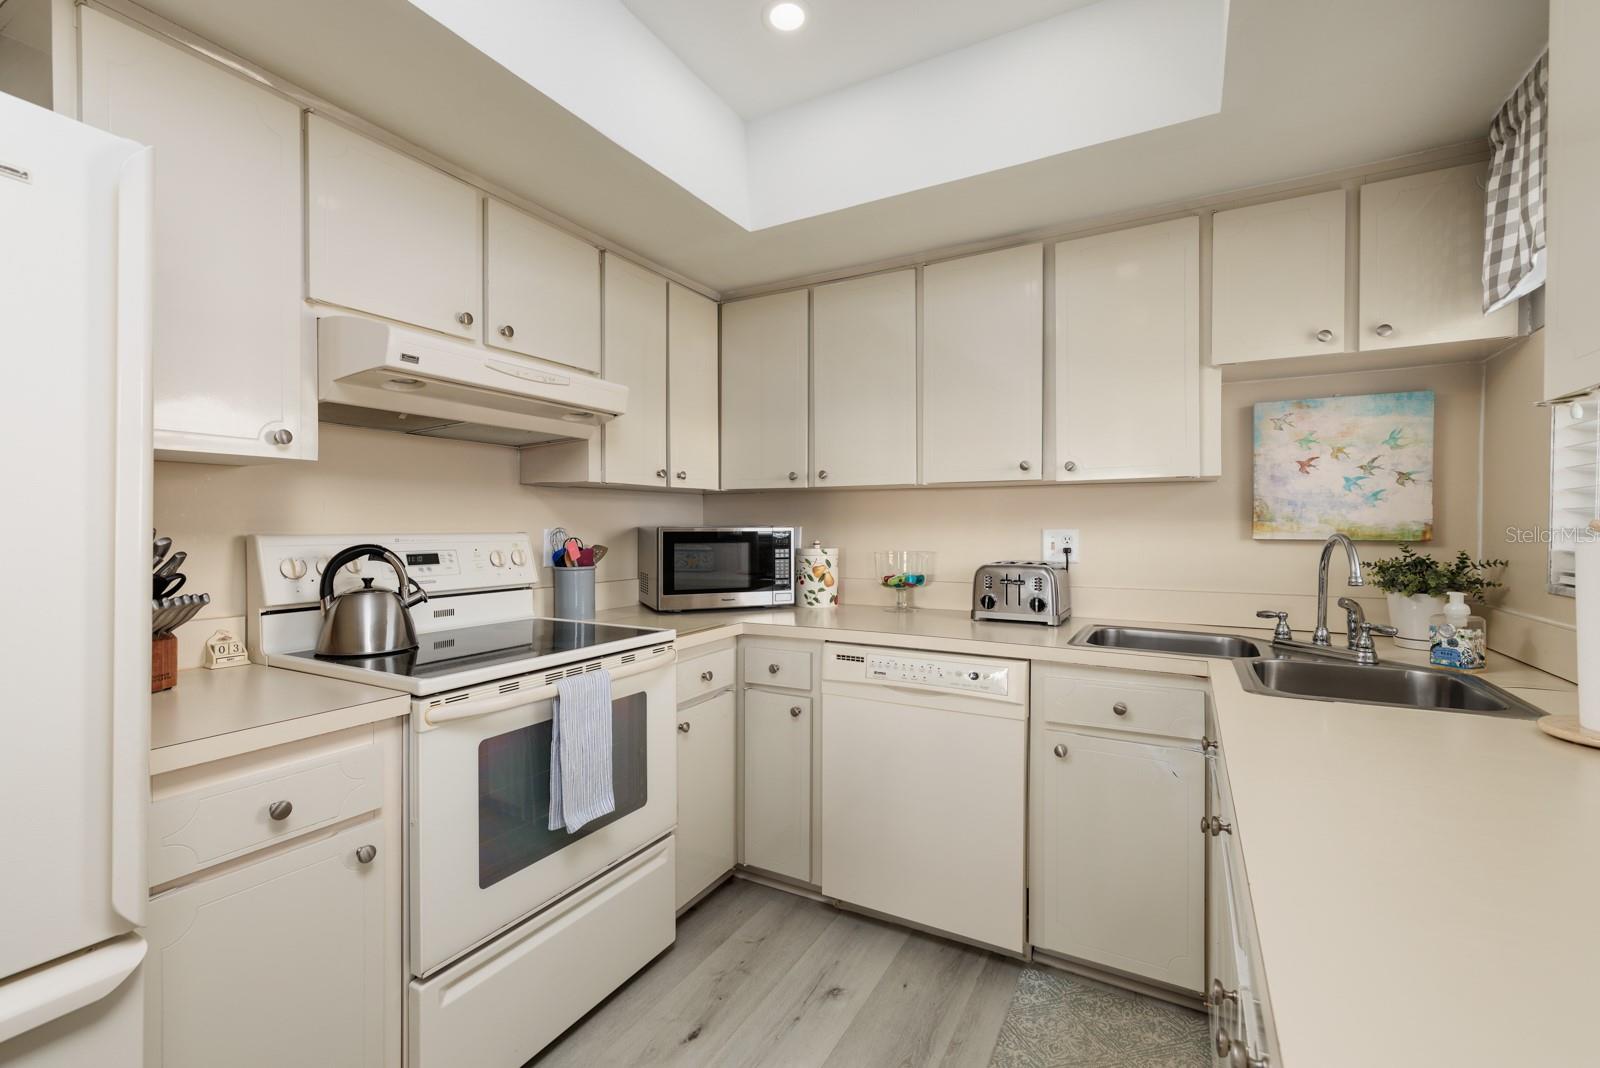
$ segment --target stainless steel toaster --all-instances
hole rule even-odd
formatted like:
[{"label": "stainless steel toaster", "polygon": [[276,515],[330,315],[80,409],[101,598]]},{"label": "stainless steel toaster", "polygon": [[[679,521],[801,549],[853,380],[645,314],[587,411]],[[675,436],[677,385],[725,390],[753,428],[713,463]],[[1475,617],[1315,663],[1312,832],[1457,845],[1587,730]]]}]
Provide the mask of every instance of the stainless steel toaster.
[{"label": "stainless steel toaster", "polygon": [[1009,560],[982,565],[975,571],[972,595],[972,619],[979,620],[1026,622],[1057,626],[1069,620],[1071,612],[1068,562],[1059,562]]}]

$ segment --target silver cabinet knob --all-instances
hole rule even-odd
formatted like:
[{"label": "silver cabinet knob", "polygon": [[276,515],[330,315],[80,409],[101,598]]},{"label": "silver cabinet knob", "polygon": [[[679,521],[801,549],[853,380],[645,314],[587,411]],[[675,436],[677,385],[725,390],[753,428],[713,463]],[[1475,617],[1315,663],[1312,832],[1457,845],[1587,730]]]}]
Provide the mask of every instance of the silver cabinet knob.
[{"label": "silver cabinet knob", "polygon": [[789,713],[793,719],[801,716],[803,711],[801,706],[791,706]]},{"label": "silver cabinet knob", "polygon": [[355,849],[355,856],[358,862],[364,865],[372,863],[376,856],[378,851],[375,845],[365,844]]},{"label": "silver cabinet knob", "polygon": [[1237,990],[1229,990],[1225,989],[1220,979],[1213,978],[1210,990],[1210,1001],[1213,1006],[1221,1007],[1224,1003],[1235,1003],[1239,1000]]},{"label": "silver cabinet knob", "polygon": [[1219,1058],[1228,1058],[1233,1045],[1231,1038],[1223,1026],[1219,1026],[1216,1033],[1214,1045],[1216,1053]]},{"label": "silver cabinet knob", "polygon": [[1064,464],[1064,469],[1069,472],[1073,472],[1077,469],[1077,465],[1075,461],[1068,460]]},{"label": "silver cabinet knob", "polygon": [[686,470],[678,470],[675,476],[678,480],[682,481],[687,479],[687,474]]},{"label": "silver cabinet knob", "polygon": [[1126,715],[1128,711],[1128,707],[1126,703],[1120,701],[1113,704],[1112,709],[1115,715],[1120,717]]},{"label": "silver cabinet knob", "polygon": [[1063,743],[1057,743],[1053,748],[1054,755],[1058,758],[1065,758],[1068,754],[1068,747]]},{"label": "silver cabinet knob", "polygon": [[470,312],[464,311],[458,314],[456,318],[459,324],[465,326],[469,326],[473,324],[475,320],[474,315]]},{"label": "silver cabinet knob", "polygon": [[1026,460],[1019,462],[1019,469],[1025,472],[1031,470],[1031,463]]},{"label": "silver cabinet knob", "polygon": [[1201,740],[1201,745],[1203,753],[1212,754],[1216,752],[1218,747],[1218,742],[1214,739],[1212,739],[1207,736],[1203,736]]},{"label": "silver cabinet knob", "polygon": [[270,436],[272,443],[281,446],[286,446],[292,443],[294,439],[293,432],[286,428],[281,428],[274,431]]},{"label": "silver cabinet knob", "polygon": [[665,479],[668,475],[668,472],[666,468],[658,468],[655,474],[657,478]]},{"label": "silver cabinet knob", "polygon": [[270,818],[275,821],[282,821],[286,819],[292,814],[293,808],[292,802],[287,800],[273,801],[268,805],[268,813]]},{"label": "silver cabinet knob", "polygon": [[1386,338],[1390,336],[1394,333],[1394,327],[1388,323],[1382,323],[1375,327],[1374,332],[1377,336]]},{"label": "silver cabinet knob", "polygon": [[515,333],[513,326],[507,324],[501,326],[498,331],[501,336],[508,339],[513,338]]},{"label": "silver cabinet knob", "polygon": [[1325,328],[1316,332],[1314,336],[1317,341],[1321,343],[1330,343],[1334,338],[1334,332]]},{"label": "silver cabinet knob", "polygon": [[818,471],[818,476],[820,480],[826,480],[828,477],[828,473],[826,469]]},{"label": "silver cabinet knob", "polygon": [[1231,833],[1231,824],[1214,815],[1209,817],[1202,817],[1200,828],[1203,834],[1208,832],[1213,838],[1223,833]]},{"label": "silver cabinet knob", "polygon": [[774,675],[778,674],[780,670],[780,665],[776,663],[770,663],[767,669],[769,674]]},{"label": "silver cabinet knob", "polygon": [[687,734],[691,731],[691,723],[688,721],[684,721],[677,724],[677,729],[680,733]]},{"label": "silver cabinet knob", "polygon": [[712,670],[707,669],[700,673],[700,678],[702,682],[710,683],[714,679],[714,674]]},{"label": "silver cabinet knob", "polygon": [[796,481],[799,477],[797,471],[789,471],[787,477],[789,481]]}]

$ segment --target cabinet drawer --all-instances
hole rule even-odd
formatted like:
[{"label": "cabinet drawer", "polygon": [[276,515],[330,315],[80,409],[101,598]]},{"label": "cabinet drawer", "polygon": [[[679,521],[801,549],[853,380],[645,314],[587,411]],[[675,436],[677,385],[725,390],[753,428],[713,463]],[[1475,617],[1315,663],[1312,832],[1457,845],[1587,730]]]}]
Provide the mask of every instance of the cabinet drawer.
[{"label": "cabinet drawer", "polygon": [[1197,740],[1204,735],[1206,702],[1204,691],[1150,683],[1140,676],[1105,673],[1105,677],[1049,673],[1037,679],[1034,689],[1034,715],[1053,725],[1070,725]]},{"label": "cabinet drawer", "polygon": [[730,685],[736,680],[736,649],[729,647],[679,661],[677,665],[677,702],[681,704]]},{"label": "cabinet drawer", "polygon": [[193,788],[177,790],[152,801],[150,808],[148,860],[150,884],[154,886],[293,837],[380,808],[383,790],[381,758],[371,730],[364,730],[324,748],[308,751],[301,749],[290,757],[257,754],[221,775],[203,776]]},{"label": "cabinet drawer", "polygon": [[744,651],[743,682],[749,684],[808,691],[812,688],[813,668],[813,655],[810,651],[756,644],[746,644]]}]

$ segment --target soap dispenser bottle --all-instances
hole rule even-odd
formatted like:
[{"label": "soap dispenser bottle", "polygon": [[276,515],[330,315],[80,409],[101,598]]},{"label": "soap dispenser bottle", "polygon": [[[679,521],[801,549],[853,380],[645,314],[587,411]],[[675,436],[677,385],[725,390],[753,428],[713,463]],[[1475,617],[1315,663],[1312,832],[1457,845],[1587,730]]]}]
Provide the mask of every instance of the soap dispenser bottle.
[{"label": "soap dispenser bottle", "polygon": [[1449,592],[1447,604],[1443,612],[1432,615],[1430,623],[1430,661],[1433,665],[1466,671],[1479,671],[1486,665],[1486,622],[1482,617],[1472,614],[1463,592]]}]

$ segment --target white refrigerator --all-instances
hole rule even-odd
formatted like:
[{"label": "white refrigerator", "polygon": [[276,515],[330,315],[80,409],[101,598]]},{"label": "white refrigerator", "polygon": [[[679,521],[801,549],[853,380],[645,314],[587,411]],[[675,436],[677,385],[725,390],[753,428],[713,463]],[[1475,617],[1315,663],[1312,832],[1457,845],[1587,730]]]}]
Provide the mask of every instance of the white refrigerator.
[{"label": "white refrigerator", "polygon": [[146,910],[145,827],[148,787],[151,526],[150,329],[151,150],[0,93],[0,556],[6,561],[0,606],[0,660],[5,666],[0,714],[0,1067],[135,1066],[142,1062],[141,924]]}]

